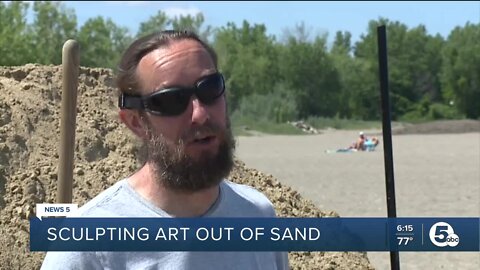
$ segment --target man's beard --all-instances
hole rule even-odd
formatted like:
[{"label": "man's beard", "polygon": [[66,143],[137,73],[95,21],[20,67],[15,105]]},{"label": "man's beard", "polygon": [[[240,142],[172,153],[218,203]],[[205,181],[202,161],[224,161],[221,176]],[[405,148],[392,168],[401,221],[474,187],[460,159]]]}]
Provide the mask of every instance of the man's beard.
[{"label": "man's beard", "polygon": [[[219,184],[224,178],[228,176],[233,167],[233,152],[235,148],[235,140],[231,131],[229,119],[227,117],[227,127],[223,128],[207,120],[205,124],[200,127],[195,127],[186,131],[174,145],[168,144],[165,138],[161,135],[156,135],[153,131],[150,123],[147,119],[145,122],[148,128],[150,139],[144,142],[143,146],[144,156],[147,163],[151,164],[154,170],[154,177],[158,183],[168,189],[177,191],[188,192],[193,192],[209,188]],[[220,142],[217,151],[213,154],[208,151],[202,152],[195,158],[188,155],[185,151],[185,142],[189,141],[197,132],[209,134],[214,134]]]}]

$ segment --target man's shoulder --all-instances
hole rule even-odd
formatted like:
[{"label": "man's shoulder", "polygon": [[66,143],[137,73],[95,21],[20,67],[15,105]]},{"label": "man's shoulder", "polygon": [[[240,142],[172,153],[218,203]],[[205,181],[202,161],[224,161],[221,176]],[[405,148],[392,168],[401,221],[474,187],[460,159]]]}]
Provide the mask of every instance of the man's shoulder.
[{"label": "man's shoulder", "polygon": [[103,191],[91,200],[79,208],[79,215],[83,217],[115,217],[124,216],[126,208],[127,210],[130,203],[131,205],[131,200],[126,196],[128,192],[126,189],[126,180],[124,179],[119,181],[110,187]]},{"label": "man's shoulder", "polygon": [[270,202],[268,198],[260,191],[255,188],[254,187],[243,184],[236,183],[225,179],[224,183],[227,187],[240,196],[241,196],[246,199],[254,201],[263,202]]},{"label": "man's shoulder", "polygon": [[275,213],[273,205],[269,199],[261,192],[253,187],[247,185],[235,183],[228,180],[225,180],[223,183],[224,187],[221,189],[226,193],[225,196],[229,198],[229,202],[237,208],[240,212],[251,213],[255,213],[255,210],[259,211],[258,216],[275,216]]}]

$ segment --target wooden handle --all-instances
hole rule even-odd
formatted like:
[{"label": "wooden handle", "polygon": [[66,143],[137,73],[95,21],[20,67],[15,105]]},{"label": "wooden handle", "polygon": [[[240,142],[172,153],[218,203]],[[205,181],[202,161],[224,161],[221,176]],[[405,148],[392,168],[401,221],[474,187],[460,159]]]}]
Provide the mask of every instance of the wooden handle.
[{"label": "wooden handle", "polygon": [[73,167],[75,144],[76,110],[77,100],[77,94],[79,70],[79,44],[74,40],[69,40],[64,43],[62,54],[63,83],[62,92],[60,135],[59,163],[58,172],[57,199],[57,203],[72,203],[72,198]]}]

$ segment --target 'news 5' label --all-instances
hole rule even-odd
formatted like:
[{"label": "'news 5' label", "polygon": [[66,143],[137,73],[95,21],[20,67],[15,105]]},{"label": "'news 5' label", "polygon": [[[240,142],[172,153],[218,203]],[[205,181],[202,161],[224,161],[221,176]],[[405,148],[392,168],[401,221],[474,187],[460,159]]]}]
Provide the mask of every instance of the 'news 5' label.
[{"label": "'news 5' label", "polygon": [[41,221],[42,217],[73,217],[77,216],[78,204],[63,204],[57,203],[55,204],[37,204],[36,207],[36,215]]}]

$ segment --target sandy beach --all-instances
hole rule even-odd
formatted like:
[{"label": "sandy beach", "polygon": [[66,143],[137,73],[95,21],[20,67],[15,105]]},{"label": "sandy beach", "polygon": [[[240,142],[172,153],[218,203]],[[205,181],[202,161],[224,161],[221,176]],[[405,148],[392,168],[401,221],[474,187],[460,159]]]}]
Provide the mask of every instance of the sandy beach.
[{"label": "sandy beach", "polygon": [[[237,138],[237,156],[249,166],[272,175],[282,182],[297,190],[305,197],[313,201],[320,209],[337,211],[342,217],[387,217],[385,178],[382,140],[375,152],[338,153],[328,154],[324,151],[346,147],[357,138],[358,131],[347,131],[327,130],[318,135],[292,136],[267,135]],[[478,217],[480,213],[480,132],[458,134],[411,134],[393,136],[393,150],[397,213],[397,217]],[[480,257],[478,253],[470,252],[422,252],[404,252],[400,254],[401,269],[480,269]],[[389,269],[389,252],[371,252],[367,254],[376,269]],[[378,134],[379,130],[365,130],[366,134]]]}]

